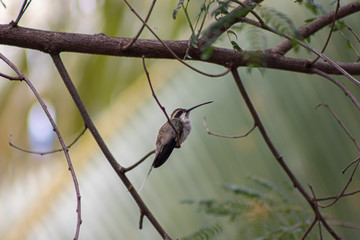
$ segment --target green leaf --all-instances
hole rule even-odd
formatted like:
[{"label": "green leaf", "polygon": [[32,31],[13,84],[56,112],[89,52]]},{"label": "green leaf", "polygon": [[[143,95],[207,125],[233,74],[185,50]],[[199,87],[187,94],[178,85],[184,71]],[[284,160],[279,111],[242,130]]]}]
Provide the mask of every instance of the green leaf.
[{"label": "green leaf", "polygon": [[314,14],[316,15],[320,12],[318,11],[322,11],[321,5],[317,2],[313,0],[307,0],[305,4],[305,7],[313,13]]},{"label": "green leaf", "polygon": [[219,6],[213,11],[212,15],[214,16],[216,20],[218,20],[218,16],[221,15],[227,15],[229,13],[228,10],[228,5],[232,2],[230,1],[225,2],[221,1],[218,1]]},{"label": "green leaf", "polygon": [[223,229],[221,225],[217,224],[216,225],[202,228],[198,231],[186,237],[182,238],[182,240],[193,240],[206,239],[210,239],[216,235],[217,234],[222,233]]},{"label": "green leaf", "polygon": [[[347,27],[346,26],[344,22],[342,21],[337,21],[333,29],[333,32],[335,32],[343,29]],[[331,29],[331,24],[329,26]]]},{"label": "green leaf", "polygon": [[202,60],[206,60],[210,58],[213,52],[213,48],[210,46],[208,47],[204,50],[202,51],[201,58]]},{"label": "green leaf", "polygon": [[0,1],[5,9],[6,9],[6,7],[5,3],[1,0]]},{"label": "green leaf", "polygon": [[307,19],[303,22],[308,23],[309,23],[315,20],[316,19],[318,18],[309,18],[311,19]]},{"label": "green leaf", "polygon": [[350,41],[346,41],[346,45],[349,49],[353,49],[352,48]]},{"label": "green leaf", "polygon": [[281,33],[288,34],[295,37],[299,39],[302,39],[302,37],[298,32],[291,18],[290,18],[285,14],[284,13],[272,8],[261,6],[263,7],[259,8],[259,13],[266,23],[270,25]]},{"label": "green leaf", "polygon": [[258,198],[262,196],[262,193],[257,191],[252,190],[245,188],[237,186],[233,184],[223,184],[223,188],[226,190],[230,191],[236,194],[240,194],[246,197],[251,198]]},{"label": "green leaf", "polygon": [[235,41],[231,41],[231,43],[233,47],[233,49],[234,49],[240,52],[244,52],[243,51]]}]

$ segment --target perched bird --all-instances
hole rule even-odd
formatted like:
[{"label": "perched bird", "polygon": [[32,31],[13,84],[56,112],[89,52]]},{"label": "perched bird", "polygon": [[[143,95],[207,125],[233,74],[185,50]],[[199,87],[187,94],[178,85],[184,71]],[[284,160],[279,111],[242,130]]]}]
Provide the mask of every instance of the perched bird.
[{"label": "perched bird", "polygon": [[[213,103],[210,101],[195,106],[191,108],[187,109],[179,108],[175,109],[171,115],[170,120],[173,126],[168,121],[161,127],[158,134],[156,143],[155,158],[153,163],[148,173],[146,178],[142,184],[139,191],[140,192],[145,183],[153,168],[157,168],[164,164],[171,154],[174,148],[180,148],[181,144],[185,141],[191,130],[190,111],[198,107],[202,106],[206,104]],[[174,127],[177,132],[175,132],[173,128]],[[177,139],[177,133],[178,134],[178,142]]]}]

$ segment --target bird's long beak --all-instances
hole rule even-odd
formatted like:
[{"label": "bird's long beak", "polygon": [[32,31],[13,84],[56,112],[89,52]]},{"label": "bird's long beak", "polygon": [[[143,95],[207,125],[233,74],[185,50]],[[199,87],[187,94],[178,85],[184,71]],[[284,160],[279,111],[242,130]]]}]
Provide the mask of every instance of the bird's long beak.
[{"label": "bird's long beak", "polygon": [[187,111],[185,112],[189,112],[198,107],[208,104],[214,102],[212,101],[208,101],[210,102],[206,102],[195,106],[185,110]]}]

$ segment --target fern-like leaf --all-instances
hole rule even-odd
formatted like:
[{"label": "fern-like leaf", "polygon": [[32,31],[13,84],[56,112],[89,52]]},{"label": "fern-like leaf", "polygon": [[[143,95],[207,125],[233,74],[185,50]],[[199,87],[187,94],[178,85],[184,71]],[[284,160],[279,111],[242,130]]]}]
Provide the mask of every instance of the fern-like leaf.
[{"label": "fern-like leaf", "polygon": [[230,191],[236,194],[239,194],[251,199],[254,198],[259,198],[264,195],[261,192],[257,191],[256,191],[242,187],[237,186],[233,184],[223,184],[223,188],[226,190]]},{"label": "fern-like leaf", "polygon": [[259,14],[265,22],[281,33],[290,35],[291,36],[300,39],[302,39],[301,35],[298,32],[293,22],[287,15],[272,8],[262,6],[258,8],[258,12]]},{"label": "fern-like leaf", "polygon": [[198,231],[186,237],[182,238],[182,240],[200,240],[204,239],[208,240],[220,233],[222,233],[223,229],[221,225],[217,224],[213,226],[204,227],[202,228]]}]

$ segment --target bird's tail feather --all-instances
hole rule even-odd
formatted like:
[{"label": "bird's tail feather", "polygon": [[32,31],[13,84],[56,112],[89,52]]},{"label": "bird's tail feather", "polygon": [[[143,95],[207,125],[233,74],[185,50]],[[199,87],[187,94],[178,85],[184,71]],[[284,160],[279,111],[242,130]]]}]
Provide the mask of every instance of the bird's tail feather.
[{"label": "bird's tail feather", "polygon": [[151,172],[154,167],[154,165],[152,165],[151,168],[150,168],[148,173],[146,177],[140,187],[138,192],[139,194],[142,190]]}]

